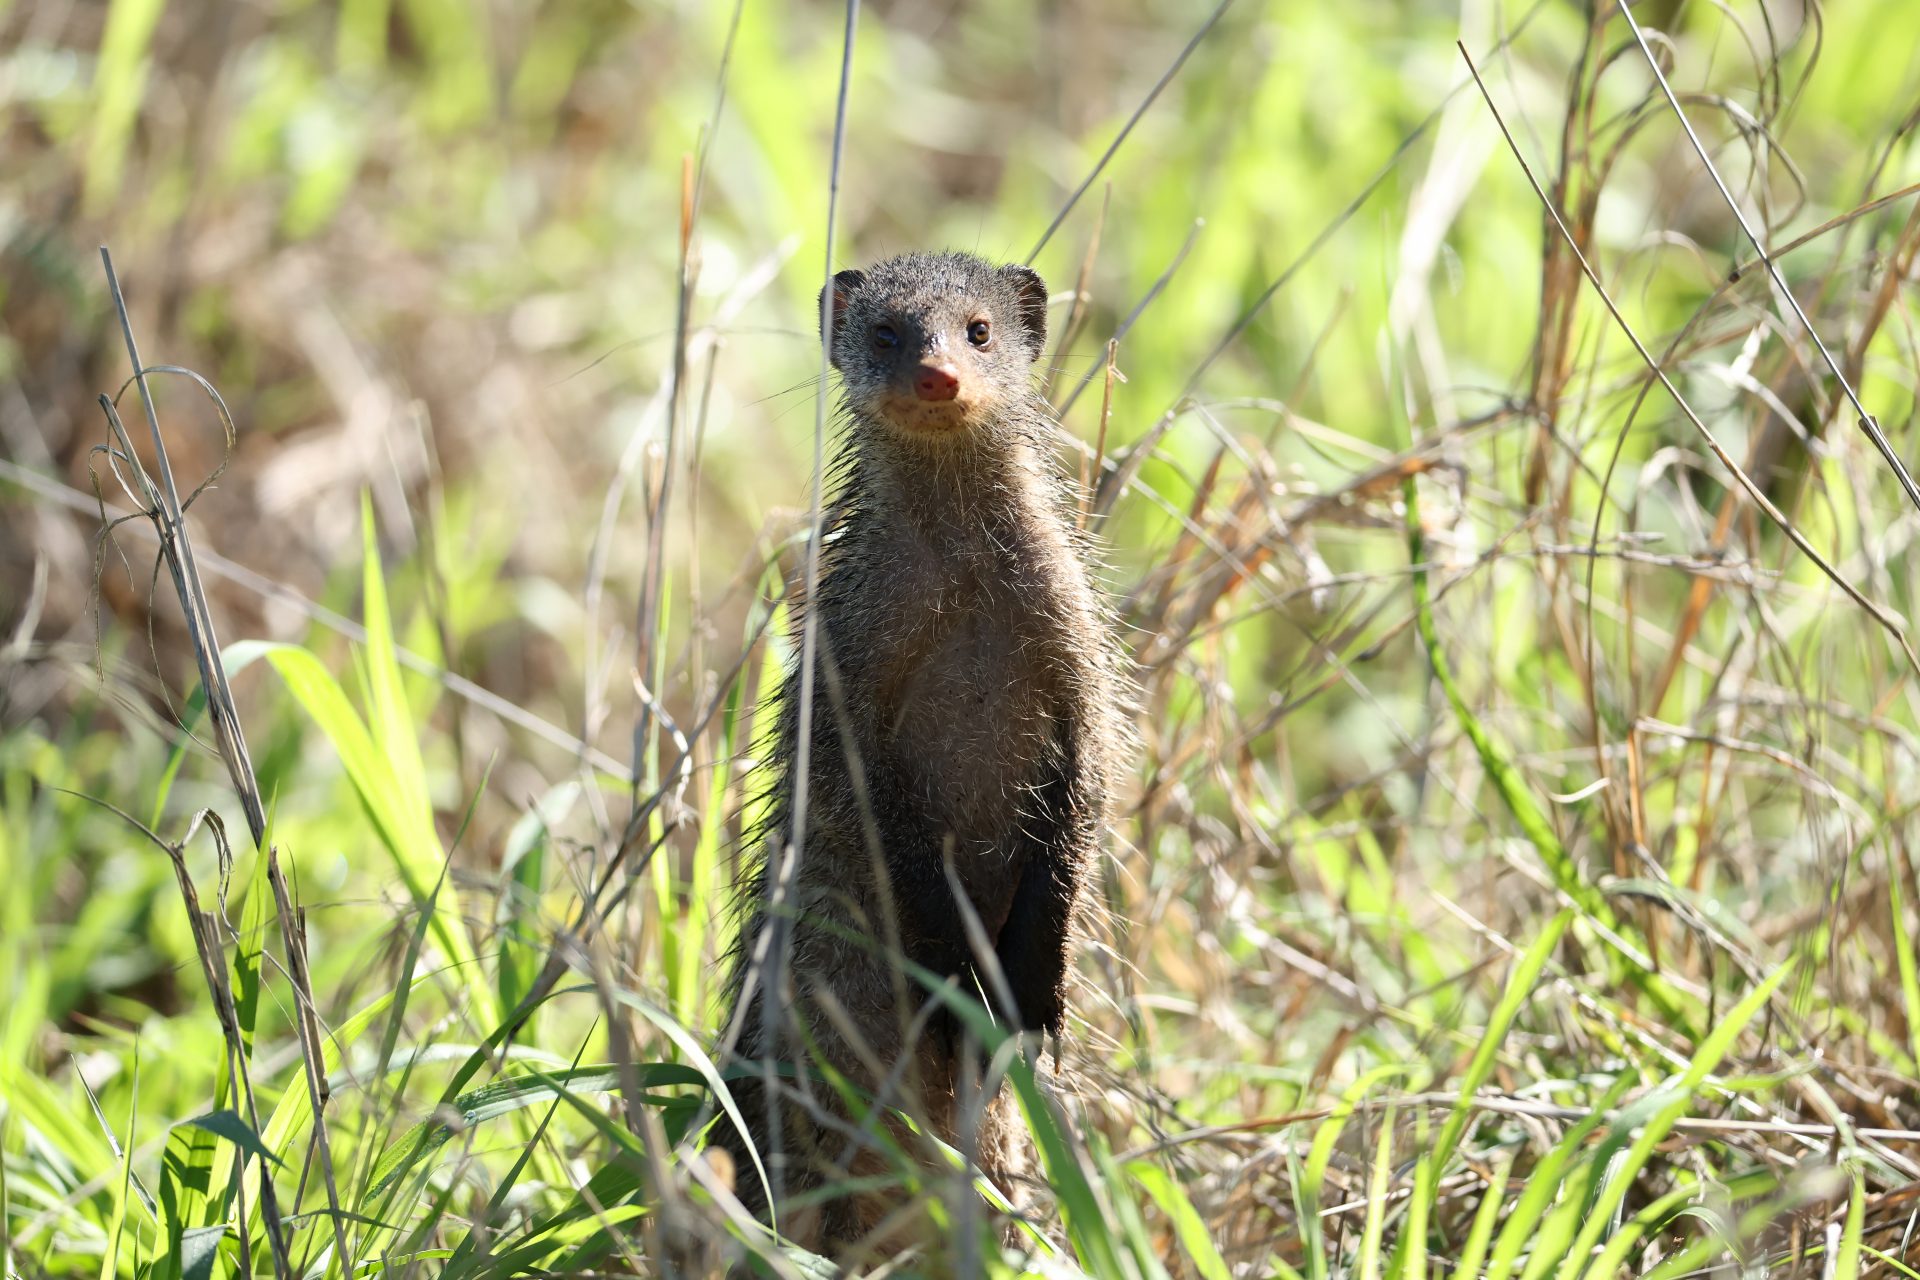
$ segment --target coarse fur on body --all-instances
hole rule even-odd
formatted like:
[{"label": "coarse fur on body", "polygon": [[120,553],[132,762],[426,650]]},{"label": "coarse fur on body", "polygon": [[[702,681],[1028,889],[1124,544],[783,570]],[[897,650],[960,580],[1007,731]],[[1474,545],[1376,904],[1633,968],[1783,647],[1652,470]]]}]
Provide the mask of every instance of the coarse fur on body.
[{"label": "coarse fur on body", "polygon": [[[1056,464],[1050,412],[1031,379],[1046,333],[1046,287],[1034,271],[950,253],[906,256],[834,277],[831,358],[843,381],[843,430],[816,594],[802,604],[818,632],[802,839],[791,849],[802,730],[798,663],[784,681],[767,768],[769,804],[757,870],[740,891],[744,918],[732,976],[734,1059],[766,1073],[734,1088],[750,1132],[720,1121],[715,1142],[733,1156],[741,1200],[764,1217],[766,1200],[745,1148],[751,1141],[787,1199],[807,1193],[803,1208],[780,1212],[783,1234],[817,1249],[871,1240],[902,1197],[872,1192],[834,1197],[834,1184],[895,1169],[884,1147],[920,1141],[889,1109],[912,1114],[928,1134],[973,1156],[1003,1190],[1017,1195],[1027,1144],[1010,1089],[979,1086],[981,1060],[901,957],[986,1004],[1010,1030],[1061,1032],[1075,936],[1120,750],[1115,653],[1075,518],[1075,492]],[[824,1066],[854,1088],[853,1098],[814,1078]],[[990,955],[969,944],[968,914],[976,918]]]}]

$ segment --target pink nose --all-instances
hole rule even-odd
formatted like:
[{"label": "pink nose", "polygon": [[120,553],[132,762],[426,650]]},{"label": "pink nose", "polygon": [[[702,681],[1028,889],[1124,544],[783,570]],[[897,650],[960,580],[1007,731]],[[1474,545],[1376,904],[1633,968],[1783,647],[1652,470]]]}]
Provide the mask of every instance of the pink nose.
[{"label": "pink nose", "polygon": [[953,369],[949,366],[923,365],[916,372],[914,384],[917,397],[924,401],[945,401],[954,399],[958,389],[958,379]]}]

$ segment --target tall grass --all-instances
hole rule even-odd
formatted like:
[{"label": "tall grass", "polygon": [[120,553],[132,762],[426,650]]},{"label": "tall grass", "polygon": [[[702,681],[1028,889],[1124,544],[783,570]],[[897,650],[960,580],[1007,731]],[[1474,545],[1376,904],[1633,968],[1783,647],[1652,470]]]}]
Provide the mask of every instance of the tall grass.
[{"label": "tall grass", "polygon": [[[0,6],[0,927],[0,1253],[10,1276],[827,1275],[741,1215],[730,1171],[695,1154],[732,1082],[711,1051],[769,693],[805,641],[786,605],[808,576],[819,270],[928,244],[1031,257],[1057,289],[1049,387],[1139,686],[1139,748],[1056,1076],[1017,1055],[975,1005],[948,992],[1018,1096],[1040,1161],[1017,1250],[992,1228],[1012,1189],[901,1156],[889,1178],[947,1231],[910,1256],[842,1259],[875,1274],[1308,1278],[1920,1275],[1920,894],[1911,846],[1920,702],[1912,645],[1916,354],[1908,298],[1920,231],[1910,20],[1900,0],[1834,6],[1273,4],[980,6],[198,5]],[[840,146],[838,229],[822,220]],[[124,294],[94,264],[109,240]]]}]

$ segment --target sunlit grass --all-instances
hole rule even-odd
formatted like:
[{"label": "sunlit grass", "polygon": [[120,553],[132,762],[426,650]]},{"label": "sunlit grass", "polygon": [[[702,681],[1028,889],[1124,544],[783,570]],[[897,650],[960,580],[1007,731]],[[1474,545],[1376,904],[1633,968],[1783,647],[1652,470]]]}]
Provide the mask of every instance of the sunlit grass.
[{"label": "sunlit grass", "polygon": [[[1600,1280],[1607,1277],[1920,1275],[1920,882],[1914,880],[1920,684],[1902,647],[1915,598],[1914,512],[1822,357],[1741,236],[1617,10],[1279,1],[1230,7],[1097,173],[1096,163],[1212,11],[1148,4],[863,11],[856,33],[836,259],[947,245],[1015,259],[1093,175],[1037,262],[1055,290],[1062,468],[1099,486],[1114,621],[1139,665],[1134,772],[1057,1072],[1021,1058],[975,1005],[945,993],[997,1059],[1031,1129],[1040,1171],[1013,1250],[992,1220],[1014,1189],[906,1158],[888,1176],[944,1237],[891,1274]],[[754,748],[782,668],[803,569],[818,287],[841,11],[815,6],[240,6],[204,25],[177,5],[0,6],[0,1251],[10,1276],[824,1274],[736,1213],[727,1172],[697,1156],[703,1126],[728,1106],[730,1068],[714,1057],[730,893],[761,816]],[[1830,7],[1635,8],[1714,164],[1771,247],[1840,372],[1904,456],[1911,454],[1914,83],[1900,0]],[[130,459],[87,454],[111,438],[92,397],[120,390],[128,360],[92,254],[111,243],[149,363],[191,366],[217,384],[240,429],[219,485],[193,499],[195,546],[257,781],[258,848],[147,523],[100,543],[89,465],[111,514],[154,504]],[[218,417],[188,382],[153,379],[183,498],[225,455]],[[117,449],[155,467],[132,389]]]}]

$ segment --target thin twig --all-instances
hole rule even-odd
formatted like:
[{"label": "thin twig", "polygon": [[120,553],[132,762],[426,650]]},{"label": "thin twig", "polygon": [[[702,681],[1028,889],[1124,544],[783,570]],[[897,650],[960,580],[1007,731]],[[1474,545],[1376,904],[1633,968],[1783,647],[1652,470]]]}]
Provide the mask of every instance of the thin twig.
[{"label": "thin twig", "polygon": [[311,1138],[320,1161],[338,1259],[344,1276],[354,1274],[353,1257],[348,1245],[325,1118],[329,1090],[324,1054],[307,955],[304,914],[295,910],[275,846],[266,850],[266,873],[279,916],[283,943],[287,954],[287,970],[295,995],[294,1019],[302,1058],[303,1074],[313,1119]]},{"label": "thin twig", "polygon": [[[824,267],[820,306],[819,381],[816,388],[809,535],[806,552],[796,711],[797,734],[791,821],[783,854],[774,861],[774,874],[769,877],[769,896],[776,903],[789,896],[804,848],[820,625],[816,605],[825,521],[825,445],[835,305],[834,290],[834,254],[849,94],[860,0],[847,0],[829,177],[828,205],[824,230]],[[749,1007],[756,982],[765,988],[767,998],[761,1000],[762,1044],[769,1049],[775,1044],[791,925],[782,914],[769,916],[766,954],[748,963],[739,999],[740,1007]],[[779,1123],[776,1065],[770,1054],[760,1062],[766,1111],[766,1134],[771,1149],[767,1166],[772,1179],[770,1216],[784,1193],[781,1127]]]},{"label": "thin twig", "polygon": [[[175,578],[199,671],[224,762],[244,811],[256,848],[264,842],[266,819],[252,765],[222,661],[217,636],[199,573],[153,397],[109,249],[103,244],[99,251],[127,351],[150,428],[161,483],[159,508],[146,513],[160,531],[162,551]],[[129,462],[144,479],[144,470],[129,449]],[[111,402],[101,397],[111,422],[115,418]]]}]

